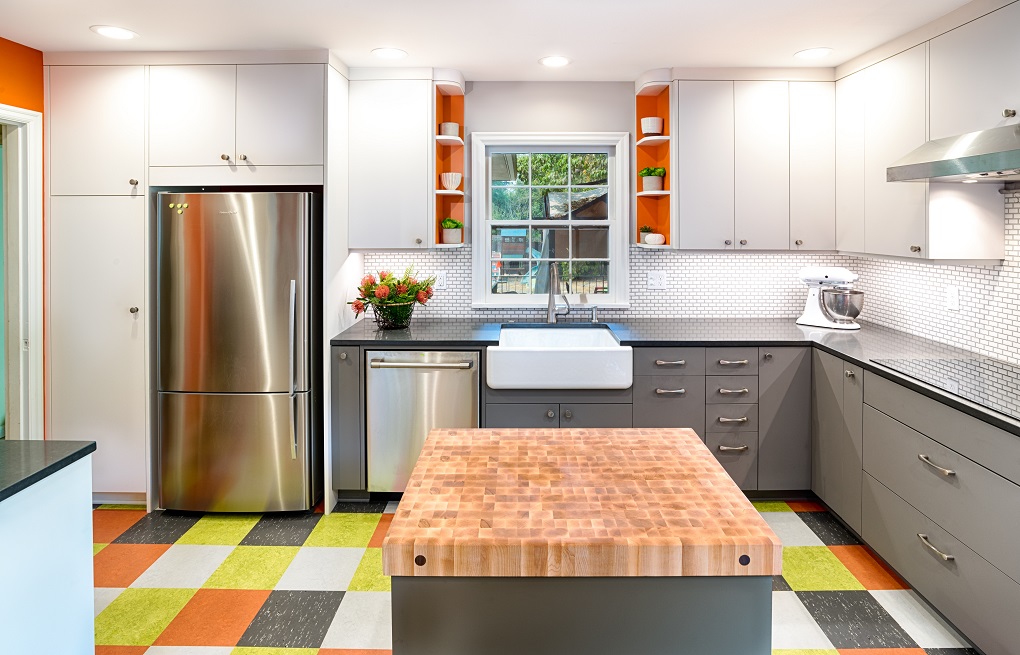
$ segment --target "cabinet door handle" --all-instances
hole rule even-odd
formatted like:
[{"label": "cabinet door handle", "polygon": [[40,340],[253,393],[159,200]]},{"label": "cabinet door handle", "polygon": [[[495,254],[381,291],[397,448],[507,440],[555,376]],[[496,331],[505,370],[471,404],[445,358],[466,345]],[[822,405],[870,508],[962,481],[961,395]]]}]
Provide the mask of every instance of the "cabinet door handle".
[{"label": "cabinet door handle", "polygon": [[656,388],[655,393],[661,395],[674,394],[678,395],[682,395],[686,394],[686,390],[682,388],[680,389],[666,389]]},{"label": "cabinet door handle", "polygon": [[922,454],[918,454],[918,459],[930,467],[936,470],[946,477],[955,476],[956,472],[954,470],[941,467],[932,462],[927,455]]},{"label": "cabinet door handle", "polygon": [[228,161],[230,160],[230,156],[227,154],[221,154],[220,156],[221,160]]},{"label": "cabinet door handle", "polygon": [[795,245],[799,246],[803,245],[803,240],[798,239],[798,240],[795,241]]},{"label": "cabinet door handle", "polygon": [[748,243],[746,239],[743,239],[739,241],[740,245],[747,245],[747,243]]},{"label": "cabinet door handle", "polygon": [[1007,108],[1002,111],[1002,117],[1005,118],[1012,118],[1016,116],[1016,110]]},{"label": "cabinet door handle", "polygon": [[718,420],[719,423],[745,423],[749,421],[748,417],[744,416],[746,417],[735,418],[719,417]]},{"label": "cabinet door handle", "polygon": [[133,179],[129,179],[129,184],[132,186],[136,186],[140,183],[139,182],[137,179],[131,178]]},{"label": "cabinet door handle", "polygon": [[346,352],[342,352],[339,354],[339,358],[342,360],[346,360],[348,356]]},{"label": "cabinet door handle", "polygon": [[917,253],[921,251],[921,246],[916,245],[912,245],[911,247],[910,245],[910,252]]},{"label": "cabinet door handle", "polygon": [[845,370],[844,374],[846,378],[851,379],[855,377],[855,372],[851,370]]},{"label": "cabinet door handle", "polygon": [[242,161],[246,161],[247,160],[247,156],[245,154],[241,154],[238,156],[238,160]]},{"label": "cabinet door handle", "polygon": [[555,413],[553,410],[549,410],[546,412],[546,416],[551,419],[551,418],[555,418]]},{"label": "cabinet door handle", "polygon": [[720,359],[718,361],[719,365],[726,366],[744,366],[749,364],[749,360],[746,359],[742,360],[726,360]]},{"label": "cabinet door handle", "polygon": [[139,312],[139,308],[136,306],[134,306],[129,308],[129,313],[133,314],[137,314]]},{"label": "cabinet door handle", "polygon": [[747,451],[749,447],[747,445],[743,445],[736,447],[721,445],[717,447],[720,452],[742,452]]},{"label": "cabinet door handle", "polygon": [[572,418],[572,414],[571,410],[564,410],[563,413],[563,418],[568,420]]},{"label": "cabinet door handle", "polygon": [[663,360],[655,360],[655,366],[682,366],[686,365],[686,361],[682,359],[680,360],[671,361]]},{"label": "cabinet door handle", "polygon": [[917,536],[926,547],[935,553],[944,561],[954,561],[956,557],[950,554],[944,553],[931,544],[926,534],[916,532]]},{"label": "cabinet door handle", "polygon": [[735,389],[726,389],[720,388],[717,393],[726,395],[731,394],[745,394],[749,393],[749,388]]},{"label": "cabinet door handle", "polygon": [[400,361],[387,361],[379,359],[374,359],[370,361],[370,368],[377,369],[434,369],[438,370],[455,369],[470,369],[474,366],[472,361],[450,362],[438,362],[434,363],[424,362]]},{"label": "cabinet door handle", "polygon": [[732,241],[729,239],[728,239],[724,241],[724,244],[728,246],[732,244]]}]

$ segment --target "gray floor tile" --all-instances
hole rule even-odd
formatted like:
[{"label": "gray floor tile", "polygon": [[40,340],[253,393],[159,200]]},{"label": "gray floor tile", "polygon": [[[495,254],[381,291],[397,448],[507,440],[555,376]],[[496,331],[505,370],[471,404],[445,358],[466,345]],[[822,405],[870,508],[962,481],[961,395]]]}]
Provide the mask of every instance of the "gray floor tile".
[{"label": "gray floor tile", "polygon": [[835,648],[914,648],[918,645],[897,623],[868,591],[821,591],[817,592],[796,592],[797,596]]},{"label": "gray floor tile", "polygon": [[334,618],[345,593],[338,591],[290,591],[278,590],[272,592],[239,641],[237,646],[248,647],[281,648],[319,648]]},{"label": "gray floor tile", "polygon": [[849,545],[857,545],[861,543],[841,522],[828,512],[807,512],[798,514],[803,521],[826,546]]},{"label": "gray floor tile", "polygon": [[301,546],[323,515],[315,513],[302,513],[298,514],[278,514],[264,515],[239,544],[243,546]]},{"label": "gray floor tile", "polygon": [[173,544],[202,518],[202,514],[182,514],[160,511],[155,511],[144,516],[118,537],[113,543],[124,544]]},{"label": "gray floor tile", "polygon": [[966,648],[970,645],[947,623],[912,590],[874,590],[869,592],[911,637],[921,648]]},{"label": "gray floor tile", "polygon": [[779,575],[777,576],[773,576],[773,582],[772,591],[792,591],[792,589],[783,576]]},{"label": "gray floor tile", "polygon": [[387,501],[355,502],[350,502],[340,501],[333,507],[333,513],[383,513],[387,505]]}]

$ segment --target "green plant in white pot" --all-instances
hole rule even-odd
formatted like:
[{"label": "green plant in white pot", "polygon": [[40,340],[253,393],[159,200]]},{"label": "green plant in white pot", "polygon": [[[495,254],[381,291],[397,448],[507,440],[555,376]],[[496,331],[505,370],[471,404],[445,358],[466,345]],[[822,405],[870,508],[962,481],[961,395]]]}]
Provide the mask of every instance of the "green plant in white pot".
[{"label": "green plant in white pot", "polygon": [[645,167],[637,173],[642,179],[642,191],[660,191],[663,187],[663,179],[666,173],[665,167]]},{"label": "green plant in white pot", "polygon": [[463,222],[447,217],[442,220],[440,224],[442,230],[443,244],[459,244],[463,242],[463,236],[462,232],[463,226]]}]

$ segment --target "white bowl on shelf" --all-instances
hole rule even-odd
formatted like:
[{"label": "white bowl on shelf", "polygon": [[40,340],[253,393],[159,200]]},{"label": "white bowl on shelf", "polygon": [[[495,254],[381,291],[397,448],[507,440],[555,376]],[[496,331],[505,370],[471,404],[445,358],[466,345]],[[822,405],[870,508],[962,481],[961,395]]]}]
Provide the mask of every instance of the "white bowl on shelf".
[{"label": "white bowl on shelf", "polygon": [[440,174],[440,177],[443,188],[447,190],[456,190],[460,184],[462,178],[462,174],[457,172],[445,172]]},{"label": "white bowl on shelf", "polygon": [[647,233],[644,238],[644,242],[649,245],[663,245],[665,242],[665,235],[658,233]]},{"label": "white bowl on shelf", "polygon": [[439,124],[439,135],[459,137],[459,131],[460,127],[458,123],[454,122],[444,122]]},{"label": "white bowl on shelf", "polygon": [[641,129],[644,136],[656,135],[662,135],[664,120],[660,117],[644,117],[640,119]]}]

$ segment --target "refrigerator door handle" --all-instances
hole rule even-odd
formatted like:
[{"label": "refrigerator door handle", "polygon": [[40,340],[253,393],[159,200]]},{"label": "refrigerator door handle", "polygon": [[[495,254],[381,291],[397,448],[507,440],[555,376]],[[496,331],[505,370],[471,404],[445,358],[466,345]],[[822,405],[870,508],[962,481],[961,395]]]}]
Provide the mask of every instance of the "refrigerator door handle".
[{"label": "refrigerator door handle", "polygon": [[296,342],[296,324],[297,320],[296,313],[296,280],[291,279],[290,284],[289,311],[290,311],[289,336],[289,351],[288,360],[289,366],[288,370],[292,396],[297,390],[295,356]]},{"label": "refrigerator door handle", "polygon": [[289,421],[292,439],[291,442],[291,456],[292,460],[297,460],[298,437],[296,402],[297,396],[295,392],[290,395],[289,405],[290,421]]}]

